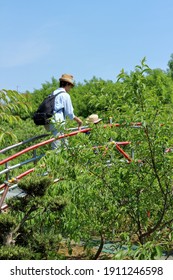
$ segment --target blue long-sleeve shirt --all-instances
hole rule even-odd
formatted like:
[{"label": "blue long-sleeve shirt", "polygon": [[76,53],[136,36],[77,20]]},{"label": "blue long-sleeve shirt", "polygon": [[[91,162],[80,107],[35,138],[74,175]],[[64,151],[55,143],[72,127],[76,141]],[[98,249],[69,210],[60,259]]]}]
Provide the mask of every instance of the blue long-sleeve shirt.
[{"label": "blue long-sleeve shirt", "polygon": [[[75,116],[73,110],[74,112],[73,106],[72,104],[70,95],[66,92],[64,88],[58,88],[53,92],[54,96],[55,94],[59,93],[56,97],[55,96],[54,114],[55,121],[63,122],[67,116],[72,120],[73,120]],[[62,92],[60,93],[58,92]]]}]

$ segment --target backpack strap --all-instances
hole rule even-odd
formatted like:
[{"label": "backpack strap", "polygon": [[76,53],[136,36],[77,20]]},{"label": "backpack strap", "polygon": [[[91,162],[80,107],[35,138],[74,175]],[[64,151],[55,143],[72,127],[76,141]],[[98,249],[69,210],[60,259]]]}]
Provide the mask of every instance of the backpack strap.
[{"label": "backpack strap", "polygon": [[54,92],[51,94],[56,97],[58,95],[61,93],[65,92],[66,91],[61,91],[56,94],[55,95],[53,94]]},{"label": "backpack strap", "polygon": [[[65,92],[66,91],[62,91],[58,92],[58,93],[54,95],[53,93],[51,94],[55,97],[54,98],[58,95],[61,93]],[[64,119],[65,117],[64,107],[62,108],[60,109],[56,112],[55,113],[59,112],[61,109],[63,110]],[[54,100],[55,100],[56,99],[54,99]]]}]

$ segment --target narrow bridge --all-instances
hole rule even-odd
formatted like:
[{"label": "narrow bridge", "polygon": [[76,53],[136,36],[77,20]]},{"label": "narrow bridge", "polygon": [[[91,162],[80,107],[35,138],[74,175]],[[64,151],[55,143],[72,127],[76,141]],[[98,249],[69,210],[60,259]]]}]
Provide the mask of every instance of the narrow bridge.
[{"label": "narrow bridge", "polygon": [[[86,133],[92,130],[90,128],[85,126],[80,130],[73,128],[69,129],[71,132],[60,136],[56,138],[52,138],[33,145],[28,146],[27,148],[23,149],[16,153],[1,160],[0,161],[0,166],[5,166],[0,169],[0,176],[5,174],[5,178],[4,182],[0,186],[0,211],[4,211],[8,206],[6,203],[6,200],[12,197],[17,196],[24,196],[27,194],[22,190],[18,188],[18,182],[20,179],[34,171],[36,163],[45,155],[39,153],[39,148],[43,146],[47,145],[56,140],[60,140],[60,139],[77,135],[79,133]],[[23,145],[32,143],[36,140],[47,137],[50,134],[43,134],[38,136],[30,138],[21,142],[5,148],[0,150],[0,154],[4,154],[8,151],[16,148]],[[133,156],[130,157],[123,149],[122,147],[131,143],[127,141],[122,142],[118,142],[112,141],[119,153],[121,153],[124,158],[130,163]],[[13,178],[10,177],[11,171],[18,168],[32,162],[33,162],[33,167],[22,173]],[[20,163],[20,158],[18,163],[14,165],[9,165],[13,160],[20,157],[21,155],[26,154],[31,151],[33,152],[31,157],[24,161]],[[103,128],[112,127],[117,127],[121,125],[117,124],[106,124]],[[133,127],[140,127],[141,123],[132,124]],[[54,180],[57,182],[59,179]]]}]

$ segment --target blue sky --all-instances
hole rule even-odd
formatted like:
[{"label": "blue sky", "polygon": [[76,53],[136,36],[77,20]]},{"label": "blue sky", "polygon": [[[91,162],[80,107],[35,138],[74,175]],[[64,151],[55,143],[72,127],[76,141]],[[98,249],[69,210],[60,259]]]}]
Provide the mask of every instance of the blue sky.
[{"label": "blue sky", "polygon": [[74,75],[75,81],[83,83],[86,80],[90,80],[93,76],[107,80],[115,81],[122,68],[127,72],[133,71],[143,58],[146,57],[148,65],[152,68],[160,68],[166,71],[168,62],[173,51],[173,0],[98,0],[33,0],[0,0],[0,89],[13,89],[22,92],[28,90],[32,92],[35,89],[40,89],[46,81],[50,82],[52,77],[58,78],[64,73],[69,73]]}]

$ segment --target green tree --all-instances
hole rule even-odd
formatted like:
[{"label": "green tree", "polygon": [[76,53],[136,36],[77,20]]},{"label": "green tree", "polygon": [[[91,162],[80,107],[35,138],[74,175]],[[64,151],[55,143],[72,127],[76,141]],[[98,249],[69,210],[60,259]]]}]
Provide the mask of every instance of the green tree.
[{"label": "green tree", "polygon": [[[31,109],[30,105],[28,101],[28,96],[26,95],[19,94],[18,92],[9,90],[1,90],[0,93],[0,108],[1,112],[0,117],[1,122],[0,135],[0,144],[4,144],[5,142],[5,138],[12,139],[13,139],[17,136],[13,133],[12,128],[13,124],[21,122],[21,117],[20,119],[21,111],[24,112],[30,113],[29,112]],[[8,124],[8,130],[5,129],[5,124]],[[3,126],[4,123],[4,128]]]},{"label": "green tree", "polygon": [[171,54],[170,60],[168,61],[168,65],[169,69],[168,67],[168,73],[171,77],[172,79],[173,77],[173,54]]},{"label": "green tree", "polygon": [[59,226],[61,213],[66,203],[61,198],[57,197],[55,188],[52,187],[53,182],[52,178],[38,175],[38,169],[34,174],[25,178],[19,182],[18,186],[28,193],[22,198],[16,198],[10,199],[8,203],[11,210],[6,214],[0,215],[0,259],[16,259],[20,260],[29,259],[58,259],[62,257],[58,253],[59,244],[61,240],[61,232]]},{"label": "green tree", "polygon": [[[162,250],[167,251],[172,250],[173,241],[172,228],[172,200],[173,196],[172,189],[172,153],[166,151],[173,146],[172,123],[173,106],[172,102],[173,84],[168,74],[158,69],[150,70],[144,58],[129,75],[122,70],[116,83],[95,78],[83,84],[78,84],[73,90],[72,97],[74,101],[74,106],[84,118],[91,112],[99,113],[99,117],[103,117],[103,123],[108,122],[110,114],[121,126],[104,128],[100,122],[97,126],[91,124],[91,132],[87,134],[79,133],[75,136],[69,138],[69,145],[66,149],[62,149],[58,154],[53,151],[47,151],[45,156],[38,162],[36,175],[28,177],[28,181],[23,179],[20,186],[28,192],[28,199],[11,201],[12,212],[2,218],[1,226],[4,230],[1,234],[1,242],[0,253],[4,258],[17,257],[24,259],[24,246],[28,257],[29,250],[34,253],[34,258],[53,259],[63,258],[58,253],[61,237],[65,240],[70,252],[72,248],[71,243],[75,241],[83,244],[86,250],[87,258],[94,259],[98,258],[106,241],[110,240],[116,244],[116,251],[113,258],[152,259],[159,255]],[[129,145],[122,148],[132,159],[129,163],[117,149],[115,144],[119,141],[130,141]],[[58,178],[57,183],[50,184],[41,180],[41,176],[44,172],[48,172],[52,179]],[[32,127],[32,119],[27,119],[29,131],[35,134],[43,128]],[[52,84],[46,83],[45,89],[37,92],[38,96],[49,92]],[[100,242],[97,251],[93,254],[89,249],[94,246],[94,237]],[[122,245],[128,247],[124,255],[122,252]],[[137,128],[132,123],[141,122],[141,126]],[[34,103],[36,97],[35,92],[32,99]],[[10,240],[7,253],[7,239]],[[21,134],[18,126],[17,134]],[[88,104],[93,107],[91,111]],[[132,249],[136,244],[136,250]]]},{"label": "green tree", "polygon": [[[87,249],[92,245],[93,235],[100,239],[100,245],[98,251],[92,258],[97,258],[102,250],[105,240],[119,240],[120,244],[128,246],[129,250],[126,257],[141,259],[144,255],[146,259],[155,258],[158,252],[155,248],[160,248],[164,250],[170,250],[172,245],[172,238],[170,234],[172,227],[172,176],[172,163],[173,157],[171,153],[166,153],[166,148],[172,144],[172,105],[163,101],[167,90],[166,86],[160,93],[160,86],[156,85],[154,91],[147,79],[152,71],[143,60],[130,75],[121,72],[119,77],[122,81],[120,93],[122,103],[121,118],[122,122],[120,127],[115,131],[111,129],[107,130],[101,127],[93,128],[89,136],[80,134],[70,140],[70,149],[62,151],[58,158],[52,154],[48,157],[44,158],[52,172],[57,173],[57,177],[64,178],[59,184],[59,195],[68,198],[68,204],[64,212],[61,227],[64,236],[77,242],[83,241]],[[110,137],[115,141],[131,140],[131,146],[124,148],[129,155],[131,149],[135,151],[135,158],[129,163],[116,151],[115,143],[109,142]],[[143,125],[138,129],[131,127],[130,123],[140,121]],[[135,244],[139,246],[138,254],[133,253],[129,249]],[[150,243],[155,245],[147,255],[147,249]],[[58,170],[54,170],[54,166],[59,166]],[[100,148],[94,149],[95,145]]]}]

